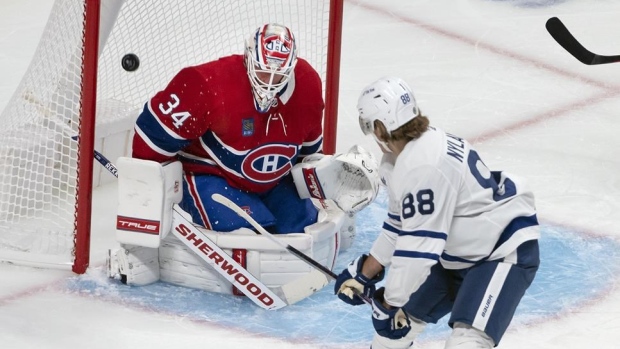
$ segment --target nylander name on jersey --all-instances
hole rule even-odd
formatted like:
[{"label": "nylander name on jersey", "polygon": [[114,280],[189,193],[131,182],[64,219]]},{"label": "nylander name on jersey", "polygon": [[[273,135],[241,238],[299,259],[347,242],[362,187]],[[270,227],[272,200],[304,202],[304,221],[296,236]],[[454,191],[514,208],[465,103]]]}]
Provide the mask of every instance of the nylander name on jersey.
[{"label": "nylander name on jersey", "polygon": [[463,139],[448,133],[446,133],[447,139],[446,137],[447,143],[447,155],[452,157],[462,163],[463,162],[465,147],[465,142]]},{"label": "nylander name on jersey", "polygon": [[322,88],[319,76],[306,61],[299,59],[294,75],[278,97],[277,104],[263,114],[256,111],[242,55],[234,55],[211,62],[181,70],[166,87],[147,102],[136,123],[133,144],[133,157],[162,162],[177,158],[182,162],[186,173],[218,175],[225,178],[234,187],[252,192],[264,192],[274,187],[282,177],[289,173],[293,165],[302,157],[320,151],[322,147],[322,121],[323,111]]}]

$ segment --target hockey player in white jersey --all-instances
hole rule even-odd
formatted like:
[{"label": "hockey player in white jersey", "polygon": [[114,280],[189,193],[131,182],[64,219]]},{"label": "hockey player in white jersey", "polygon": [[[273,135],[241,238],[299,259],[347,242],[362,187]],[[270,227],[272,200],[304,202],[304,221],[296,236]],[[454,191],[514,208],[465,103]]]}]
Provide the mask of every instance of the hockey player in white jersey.
[{"label": "hockey player in white jersey", "polygon": [[[376,332],[371,349],[408,349],[427,323],[434,323],[450,312],[449,323],[453,330],[445,345],[447,349],[491,348],[499,344],[523,295],[533,280],[539,265],[539,232],[533,195],[517,177],[503,172],[490,171],[470,144],[465,140],[429,125],[429,120],[421,112],[408,85],[401,78],[381,78],[364,89],[358,101],[359,121],[363,132],[374,136],[384,153],[381,165],[382,180],[387,186],[389,197],[389,211],[380,233],[369,253],[356,259],[338,277],[334,291],[342,301],[355,305],[364,303],[359,295],[364,294],[372,299],[373,312],[372,319]],[[386,273],[385,286],[375,291],[375,285]]]}]

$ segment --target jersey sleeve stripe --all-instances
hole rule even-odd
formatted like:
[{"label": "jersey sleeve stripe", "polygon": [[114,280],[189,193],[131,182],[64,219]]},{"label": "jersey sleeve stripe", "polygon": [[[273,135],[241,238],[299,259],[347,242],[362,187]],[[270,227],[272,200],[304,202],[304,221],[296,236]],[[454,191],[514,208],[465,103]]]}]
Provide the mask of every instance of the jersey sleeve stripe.
[{"label": "jersey sleeve stripe", "polygon": [[135,132],[140,138],[153,152],[169,157],[175,156],[176,152],[172,151],[168,151],[163,149],[158,146],[153,142],[151,140],[141,129],[137,123],[135,127]]},{"label": "jersey sleeve stripe", "polygon": [[536,214],[527,217],[523,216],[517,217],[511,221],[503,231],[500,236],[499,240],[495,246],[494,250],[496,249],[507,241],[518,231],[524,228],[532,226],[538,225],[538,222]]},{"label": "jersey sleeve stripe", "polygon": [[451,255],[448,254],[444,252],[441,256],[441,259],[448,262],[454,262],[470,264],[474,264],[488,259],[488,257],[482,259],[478,261],[473,261],[469,260],[459,257]]},{"label": "jersey sleeve stripe", "polygon": [[437,239],[446,240],[448,235],[446,233],[436,232],[423,230],[409,231],[402,231],[402,230],[398,232],[399,236],[406,236],[425,237]]},{"label": "jersey sleeve stripe", "polygon": [[322,151],[322,141],[323,139],[321,135],[320,137],[315,140],[311,142],[305,142],[303,143],[300,151],[300,155],[301,157],[316,153]]},{"label": "jersey sleeve stripe", "polygon": [[387,231],[392,233],[399,234],[400,232],[401,231],[397,228],[391,225],[386,221],[381,228]]},{"label": "jersey sleeve stripe", "polygon": [[401,220],[400,216],[396,214],[388,213],[388,217],[393,220],[400,222]]},{"label": "jersey sleeve stripe", "polygon": [[421,252],[415,251],[395,250],[393,255],[394,257],[415,258],[426,259],[438,261],[440,256],[438,254]]},{"label": "jersey sleeve stripe", "polygon": [[185,162],[203,165],[213,166],[217,166],[216,162],[212,160],[207,158],[201,157],[182,151],[181,150],[178,154],[179,158],[184,160],[183,161]]},{"label": "jersey sleeve stripe", "polygon": [[185,140],[187,139],[182,137],[172,130],[162,122],[159,116],[152,110],[151,101],[149,100],[146,105],[143,114],[147,112],[147,110],[152,119],[156,120],[159,125],[161,129],[167,133],[169,137],[179,140]]}]

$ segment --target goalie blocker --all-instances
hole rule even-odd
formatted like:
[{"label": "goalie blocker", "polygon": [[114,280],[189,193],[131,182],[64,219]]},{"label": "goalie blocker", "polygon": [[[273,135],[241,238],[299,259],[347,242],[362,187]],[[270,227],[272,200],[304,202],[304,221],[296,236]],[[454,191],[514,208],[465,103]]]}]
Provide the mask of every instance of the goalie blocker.
[{"label": "goalie blocker", "polygon": [[[233,294],[241,294],[221,268],[209,264],[186,244],[170,232],[173,214],[172,206],[181,200],[182,171],[179,161],[162,165],[155,162],[130,158],[120,158],[117,165],[119,174],[119,202],[117,220],[117,241],[121,244],[121,248],[111,253],[108,264],[108,276],[119,277],[128,285],[145,285],[159,280],[178,285],[214,292]],[[277,288],[299,281],[314,280],[309,274],[314,271],[305,263],[262,236],[249,229],[243,228],[230,232],[223,233],[197,227],[204,236],[224,251],[267,287]],[[347,216],[331,199],[312,199],[319,212],[317,223],[307,226],[303,232],[276,236],[284,243],[293,246],[331,270],[335,264],[341,244],[341,236],[345,235],[350,245],[354,230],[354,212]],[[339,178],[334,168],[351,168],[340,160],[328,171],[322,170],[329,167],[328,160],[335,157],[326,157],[320,160],[321,168],[316,172],[318,176],[333,175]],[[303,296],[307,296],[325,286],[325,282],[318,285],[307,285],[314,290]],[[312,162],[306,162],[293,168],[310,169]],[[330,191],[344,197],[345,190]],[[374,199],[373,195],[365,202],[364,207]],[[326,181],[322,177],[318,177],[322,184]],[[346,197],[353,197],[360,194],[354,193]],[[175,210],[183,212],[176,205]]]}]

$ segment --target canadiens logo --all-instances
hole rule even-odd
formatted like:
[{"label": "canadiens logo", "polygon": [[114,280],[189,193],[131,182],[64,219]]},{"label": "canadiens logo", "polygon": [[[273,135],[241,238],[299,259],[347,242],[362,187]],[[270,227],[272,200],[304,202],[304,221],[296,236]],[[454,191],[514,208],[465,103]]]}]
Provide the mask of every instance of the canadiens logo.
[{"label": "canadiens logo", "polygon": [[274,36],[276,37],[269,37],[265,39],[265,47],[266,51],[271,51],[274,53],[280,53],[285,55],[291,52],[290,47],[291,46],[290,42],[284,42],[280,40],[278,36]]},{"label": "canadiens logo", "polygon": [[292,168],[292,161],[297,157],[297,146],[289,144],[268,144],[254,149],[247,154],[241,165],[242,174],[248,179],[258,183],[269,183],[279,179],[288,173]]}]

